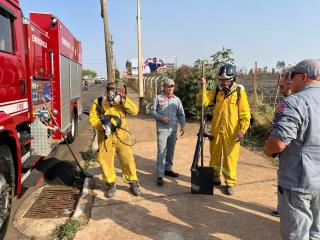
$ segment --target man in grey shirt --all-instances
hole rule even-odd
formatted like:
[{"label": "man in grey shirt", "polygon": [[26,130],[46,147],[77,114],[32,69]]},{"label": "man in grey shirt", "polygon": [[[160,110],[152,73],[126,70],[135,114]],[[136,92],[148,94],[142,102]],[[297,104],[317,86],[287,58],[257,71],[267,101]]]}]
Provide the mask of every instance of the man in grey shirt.
[{"label": "man in grey shirt", "polygon": [[156,120],[157,132],[157,145],[158,149],[156,166],[157,168],[157,185],[161,187],[164,183],[163,177],[166,175],[172,177],[177,177],[180,175],[172,170],[174,153],[177,135],[177,130],[178,122],[180,125],[180,129],[181,137],[184,133],[185,121],[185,116],[183,107],[181,102],[179,98],[173,94],[174,92],[174,81],[171,79],[166,79],[163,83],[163,92],[155,97],[153,103],[150,113]]},{"label": "man in grey shirt", "polygon": [[320,113],[319,109],[320,103],[320,60],[311,59],[313,60],[305,60],[299,63],[292,69],[291,81],[291,90],[293,94],[282,101],[278,107],[274,120],[274,125],[273,130],[264,147],[264,151],[267,156],[271,156],[280,152],[280,162],[278,174],[278,205],[280,217],[280,226],[281,234],[283,239],[320,239],[320,123]]}]

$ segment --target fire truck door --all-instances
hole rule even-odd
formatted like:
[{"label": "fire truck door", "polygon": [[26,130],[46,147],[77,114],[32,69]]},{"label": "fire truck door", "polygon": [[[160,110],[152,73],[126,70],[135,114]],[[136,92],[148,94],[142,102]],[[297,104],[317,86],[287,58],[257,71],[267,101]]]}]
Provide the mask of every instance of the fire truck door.
[{"label": "fire truck door", "polygon": [[22,55],[23,45],[22,26],[20,18],[16,18],[13,11],[5,7],[0,4],[0,72],[0,87],[1,97],[0,102],[9,102],[17,100],[26,98],[26,94],[25,92],[26,88],[25,81],[25,72],[23,63],[24,59]]}]

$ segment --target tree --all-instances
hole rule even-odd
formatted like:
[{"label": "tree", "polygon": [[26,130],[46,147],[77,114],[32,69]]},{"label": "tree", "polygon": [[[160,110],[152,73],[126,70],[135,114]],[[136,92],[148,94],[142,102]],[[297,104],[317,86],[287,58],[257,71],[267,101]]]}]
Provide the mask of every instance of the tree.
[{"label": "tree", "polygon": [[284,61],[278,61],[276,65],[276,69],[280,70],[284,68],[286,65]]},{"label": "tree", "polygon": [[227,48],[227,49],[223,47],[222,50],[217,51],[217,52],[210,56],[211,60],[208,65],[206,72],[207,83],[207,87],[208,89],[212,89],[217,83],[218,73],[219,69],[222,65],[226,63],[230,63],[233,64],[234,62],[233,53],[232,49]]},{"label": "tree", "polygon": [[268,67],[266,65],[263,69],[263,73],[266,74],[268,73]]},{"label": "tree", "polygon": [[89,69],[83,69],[82,72],[82,77],[87,76],[93,78],[94,78],[98,75],[97,74],[96,72]]},{"label": "tree", "polygon": [[212,66],[212,70],[217,71],[218,71],[219,67],[225,63],[234,63],[233,52],[231,49],[226,49],[223,47],[221,51],[218,51],[212,55],[210,57],[212,61],[211,68]]},{"label": "tree", "polygon": [[119,80],[120,78],[120,71],[117,69],[115,69],[115,80]]},{"label": "tree", "polygon": [[185,113],[187,118],[196,119],[199,117],[199,107],[195,104],[196,102],[196,96],[199,90],[199,80],[200,78],[199,71],[200,70],[195,67],[188,66],[186,65],[182,65],[181,67],[177,69],[175,76],[176,89],[175,93],[181,100],[184,107]]},{"label": "tree", "polygon": [[199,81],[202,74],[201,70],[202,62],[204,60],[205,68],[205,76],[207,80],[207,89],[212,89],[217,83],[218,68],[225,63],[233,63],[232,50],[223,48],[222,50],[215,53],[211,56],[209,60],[205,60],[197,59],[194,63],[194,67],[183,65],[177,70],[175,75],[176,89],[175,93],[181,100],[183,104],[185,112],[187,118],[191,118],[195,119],[199,118],[200,109],[198,105],[197,107],[196,101],[200,86]]},{"label": "tree", "polygon": [[127,70],[128,70],[129,75],[133,74],[132,73],[132,65],[131,61],[127,60],[125,65]]}]

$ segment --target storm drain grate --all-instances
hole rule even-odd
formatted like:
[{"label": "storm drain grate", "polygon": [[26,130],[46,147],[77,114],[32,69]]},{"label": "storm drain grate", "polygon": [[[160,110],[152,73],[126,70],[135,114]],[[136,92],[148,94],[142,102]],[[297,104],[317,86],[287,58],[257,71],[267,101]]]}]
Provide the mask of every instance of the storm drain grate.
[{"label": "storm drain grate", "polygon": [[49,218],[68,217],[72,214],[80,196],[80,191],[71,187],[68,187],[60,185],[49,185],[44,188],[40,194],[38,198],[33,204],[26,214],[25,213],[24,218],[32,218],[36,219]]}]

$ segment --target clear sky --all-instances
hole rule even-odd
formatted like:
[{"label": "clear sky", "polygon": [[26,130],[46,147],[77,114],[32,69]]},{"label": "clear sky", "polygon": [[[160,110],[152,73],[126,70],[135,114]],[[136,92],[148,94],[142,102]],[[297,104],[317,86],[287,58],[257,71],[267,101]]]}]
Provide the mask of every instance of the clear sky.
[{"label": "clear sky", "polygon": [[[207,58],[223,47],[233,49],[236,66],[251,68],[256,60],[260,67],[275,67],[277,60],[283,60],[287,63],[295,63],[306,58],[319,58],[320,52],[320,0],[314,0],[226,0],[222,1],[214,0],[141,0],[143,57],[150,57],[154,56],[163,57],[177,56],[178,65],[185,64],[192,65],[197,58]],[[100,0],[19,0],[26,17],[30,11],[51,12],[58,16],[78,39],[82,41],[83,47],[83,67],[93,69],[99,74],[105,77],[106,71],[105,62],[103,24],[100,14]],[[121,71],[125,69],[125,60],[137,57],[136,8],[136,0],[107,0],[109,11],[109,24],[111,33],[115,42],[115,55],[118,67]]]}]

